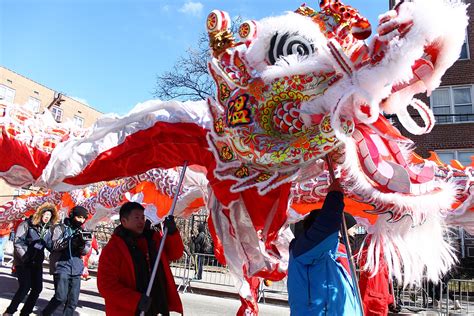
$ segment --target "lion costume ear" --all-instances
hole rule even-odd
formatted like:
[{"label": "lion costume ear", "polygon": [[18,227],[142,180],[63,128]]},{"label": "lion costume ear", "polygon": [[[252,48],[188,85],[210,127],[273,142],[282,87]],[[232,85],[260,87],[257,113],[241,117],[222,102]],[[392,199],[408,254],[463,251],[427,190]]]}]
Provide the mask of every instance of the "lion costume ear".
[{"label": "lion costume ear", "polygon": [[229,15],[227,12],[219,10],[213,10],[208,16],[206,22],[206,26],[209,36],[209,43],[213,54],[216,58],[223,53],[229,48],[235,46],[235,41],[234,36],[231,30],[231,20]]},{"label": "lion costume ear", "polygon": [[248,47],[251,43],[257,36],[257,22],[253,20],[246,20],[239,26],[239,30],[238,32],[240,40],[245,43]]},{"label": "lion costume ear", "polygon": [[357,40],[364,40],[370,37],[372,30],[371,25],[367,18],[361,15],[358,10],[337,0],[322,0],[320,3],[321,13],[317,14],[312,9],[305,7],[301,7],[295,12],[305,15],[310,16],[324,23],[325,19],[318,18],[321,14],[327,17],[330,16],[336,21],[338,21],[337,28],[332,30],[333,32],[338,33],[347,27],[350,34]]}]

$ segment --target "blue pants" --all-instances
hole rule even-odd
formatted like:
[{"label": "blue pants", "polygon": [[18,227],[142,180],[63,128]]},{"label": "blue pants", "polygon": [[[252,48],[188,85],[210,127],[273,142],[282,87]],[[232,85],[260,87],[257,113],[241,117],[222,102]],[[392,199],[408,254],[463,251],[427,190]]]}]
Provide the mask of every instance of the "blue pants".
[{"label": "blue pants", "polygon": [[59,273],[61,274],[55,274],[54,277],[55,294],[43,311],[41,315],[47,316],[52,315],[57,308],[62,304],[65,304],[63,312],[63,315],[68,316],[72,316],[78,304],[81,283],[80,276],[71,276],[67,274]]}]

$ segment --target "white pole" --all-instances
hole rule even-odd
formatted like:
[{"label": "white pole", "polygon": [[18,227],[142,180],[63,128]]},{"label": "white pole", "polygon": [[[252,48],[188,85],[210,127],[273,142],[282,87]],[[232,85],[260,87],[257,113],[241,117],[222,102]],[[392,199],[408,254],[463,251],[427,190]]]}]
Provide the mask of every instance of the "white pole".
[{"label": "white pole", "polygon": [[356,293],[356,297],[359,303],[361,310],[361,314],[363,309],[363,308],[361,296],[358,281],[357,273],[352,255],[352,253],[348,237],[347,229],[347,225],[345,219],[344,213],[343,212],[342,227],[343,231],[342,235],[344,243],[346,247],[347,253],[348,258],[351,271],[351,275],[353,283],[354,288]]},{"label": "white pole", "polygon": [[[356,268],[353,260],[352,253],[348,237],[347,229],[347,225],[345,220],[344,211],[342,214],[342,233],[343,241],[345,245],[350,268],[351,272],[351,276],[353,284],[356,294],[356,298],[360,306],[361,314],[363,314],[363,306],[359,287]],[[333,183],[336,180],[334,170],[332,165],[332,161],[329,155],[327,155],[326,158],[327,161],[329,174]]]},{"label": "white pole", "polygon": [[[154,264],[151,276],[147,287],[146,296],[150,298],[151,291],[153,286],[161,256],[164,246],[168,231],[167,227],[163,228],[163,233],[159,249]],[[183,168],[181,172],[180,177],[178,184],[173,201],[170,211],[168,215],[173,215],[181,187],[187,167],[187,161],[184,161]],[[140,316],[144,316],[145,312],[141,311]]]}]

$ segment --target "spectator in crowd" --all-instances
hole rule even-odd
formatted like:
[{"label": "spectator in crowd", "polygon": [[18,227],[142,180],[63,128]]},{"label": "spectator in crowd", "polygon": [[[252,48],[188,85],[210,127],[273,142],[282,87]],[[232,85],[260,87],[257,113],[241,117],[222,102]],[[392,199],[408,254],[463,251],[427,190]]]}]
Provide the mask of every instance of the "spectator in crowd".
[{"label": "spectator in crowd", "polygon": [[56,207],[52,204],[48,203],[43,203],[32,216],[21,223],[18,227],[14,243],[14,263],[19,284],[19,287],[11,301],[3,316],[9,316],[14,314],[17,310],[19,305],[28,294],[28,297],[19,315],[30,315],[42,290],[43,276],[44,249],[51,247],[51,235],[50,226],[56,223],[58,219],[58,215]]},{"label": "spectator in crowd", "polygon": [[196,271],[195,279],[200,280],[202,279],[203,263],[203,258],[202,254],[205,254],[208,246],[208,243],[206,239],[205,226],[202,222],[198,227],[198,232],[197,236],[193,239],[195,257]]},{"label": "spectator in crowd", "polygon": [[[303,223],[304,231],[297,236],[290,244],[290,255],[288,273],[288,291],[290,308],[292,316],[305,315],[363,315],[355,294],[357,290],[352,282],[344,246],[339,244],[339,231],[342,223],[344,204],[343,200],[344,194],[337,178],[329,187],[329,191],[321,210],[314,210],[306,217]],[[355,220],[348,214],[344,212],[348,229],[355,225]]]},{"label": "spectator in crowd", "polygon": [[173,216],[166,217],[164,224],[168,231],[160,261],[150,296],[145,295],[150,280],[153,267],[162,239],[161,233],[151,229],[145,229],[144,207],[140,204],[135,202],[128,202],[120,207],[120,224],[115,230],[107,245],[103,248],[99,262],[97,281],[99,292],[105,300],[105,310],[107,315],[137,315],[143,312],[148,316],[160,314],[167,315],[172,311],[183,314],[183,309],[169,265],[169,260],[177,260],[182,256],[184,248],[180,235],[176,227]]},{"label": "spectator in crowd", "polygon": [[3,266],[4,262],[4,252],[6,244],[9,239],[10,235],[13,225],[14,224],[10,223],[5,226],[7,227],[0,228],[0,266]]},{"label": "spectator in crowd", "polygon": [[54,283],[55,293],[53,297],[42,312],[42,315],[47,316],[52,315],[59,306],[64,303],[63,315],[72,316],[77,306],[79,300],[81,276],[84,267],[83,262],[81,257],[88,253],[91,245],[92,234],[84,230],[82,226],[88,218],[88,210],[81,206],[75,206],[72,209],[69,217],[65,219],[63,223],[56,225],[52,228],[52,248],[50,256],[50,272],[54,277]]}]

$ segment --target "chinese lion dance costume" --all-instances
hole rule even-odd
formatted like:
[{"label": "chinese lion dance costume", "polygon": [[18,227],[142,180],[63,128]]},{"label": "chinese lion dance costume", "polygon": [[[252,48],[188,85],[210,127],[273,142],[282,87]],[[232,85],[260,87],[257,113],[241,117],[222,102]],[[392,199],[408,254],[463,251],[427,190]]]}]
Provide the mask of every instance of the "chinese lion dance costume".
[{"label": "chinese lion dance costume", "polygon": [[[369,258],[364,268],[375,271],[379,263],[381,250],[392,274],[407,284],[418,283],[424,274],[435,280],[454,263],[455,257],[451,247],[443,238],[445,219],[455,204],[467,201],[473,181],[471,167],[461,170],[459,176],[429,160],[414,159],[412,141],[401,134],[383,114],[394,115],[407,131],[417,135],[429,133],[435,122],[431,109],[413,96],[420,93],[429,93],[439,86],[442,75],[458,58],[468,22],[465,3],[453,0],[418,0],[400,3],[392,10],[380,16],[375,35],[366,43],[372,31],[370,23],[357,10],[336,0],[321,0],[319,12],[305,5],[281,16],[243,22],[238,29],[238,38],[230,31],[231,19],[226,12],[215,10],[209,14],[206,23],[210,41],[209,73],[216,83],[216,97],[197,102],[151,101],[138,105],[125,117],[109,115],[100,119],[91,130],[78,132],[63,126],[61,130],[31,123],[46,119],[42,117],[33,118],[19,107],[4,106],[2,126],[0,176],[12,185],[30,184],[65,191],[96,182],[137,175],[150,169],[182,166],[185,161],[207,175],[208,187],[203,191],[210,213],[210,225],[216,247],[216,256],[227,263],[237,279],[237,288],[247,305],[241,308],[256,312],[252,279],[258,277],[277,280],[285,276],[288,257],[288,244],[292,237],[287,225],[294,216],[293,201],[303,201],[316,191],[303,189],[318,185],[326,175],[325,157],[330,155],[344,186],[347,199],[366,205],[370,212],[357,215],[372,218]],[[412,117],[409,107],[419,114],[419,122]],[[324,188],[316,194],[325,196]]]}]

